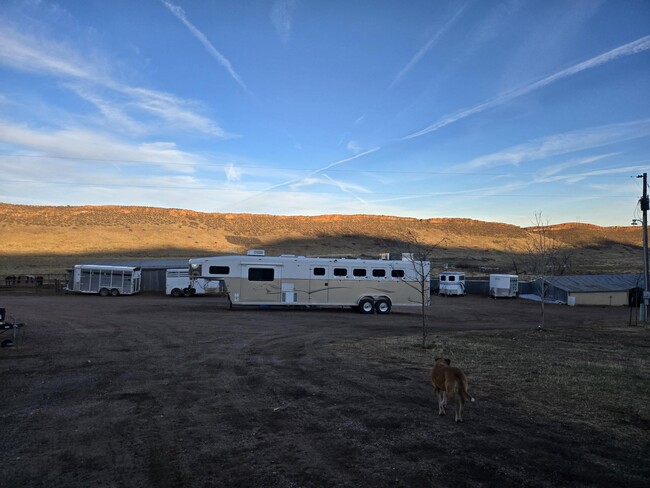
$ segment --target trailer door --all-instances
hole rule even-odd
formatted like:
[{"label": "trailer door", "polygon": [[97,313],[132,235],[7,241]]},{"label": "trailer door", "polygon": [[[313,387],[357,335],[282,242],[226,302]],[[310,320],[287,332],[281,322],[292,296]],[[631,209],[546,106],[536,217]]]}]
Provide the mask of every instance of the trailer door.
[{"label": "trailer door", "polygon": [[330,271],[329,266],[317,265],[312,265],[310,268],[309,291],[309,304],[327,304],[329,300],[329,289]]},{"label": "trailer door", "polygon": [[254,264],[249,265],[242,265],[242,273],[239,300],[235,299],[234,302],[257,304],[277,303],[281,302],[282,294],[281,266]]}]

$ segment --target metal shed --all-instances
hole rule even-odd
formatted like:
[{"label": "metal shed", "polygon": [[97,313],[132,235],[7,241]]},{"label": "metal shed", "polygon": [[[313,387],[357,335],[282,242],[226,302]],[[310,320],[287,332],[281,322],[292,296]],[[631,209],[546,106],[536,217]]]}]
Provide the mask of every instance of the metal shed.
[{"label": "metal shed", "polygon": [[[136,259],[124,260],[96,260],[78,263],[82,264],[106,265],[115,266],[126,266],[137,267],[141,269],[141,292],[159,292],[164,294],[166,290],[166,273],[167,269],[180,268],[188,268],[189,264],[189,258],[187,259],[163,259],[159,260],[151,259],[140,260]],[[72,271],[68,270],[69,274]]]},{"label": "metal shed", "polygon": [[[546,298],[561,301],[565,303],[573,302],[577,305],[601,305],[624,306],[629,304],[631,291],[643,286],[643,275],[618,274],[614,275],[578,275],[549,277],[545,279],[547,289]],[[537,280],[538,287],[541,281]]]}]

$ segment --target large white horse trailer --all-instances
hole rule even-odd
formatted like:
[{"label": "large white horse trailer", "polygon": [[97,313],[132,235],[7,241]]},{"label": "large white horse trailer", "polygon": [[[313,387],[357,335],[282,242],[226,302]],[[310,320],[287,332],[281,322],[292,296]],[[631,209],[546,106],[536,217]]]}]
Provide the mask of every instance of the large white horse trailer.
[{"label": "large white horse trailer", "polygon": [[246,255],[224,256],[190,259],[190,276],[194,279],[221,280],[232,305],[258,305],[345,306],[356,307],[360,312],[386,314],[390,312],[392,306],[410,306],[421,305],[424,297],[425,305],[430,305],[429,277],[430,263],[426,261],[406,261],[335,258],[312,258],[292,255],[266,256],[259,250]]},{"label": "large white horse trailer", "polygon": [[110,296],[129,295],[140,292],[141,272],[140,268],[124,266],[90,265],[75,265],[70,280],[66,289],[73,292],[98,294],[102,296]]}]

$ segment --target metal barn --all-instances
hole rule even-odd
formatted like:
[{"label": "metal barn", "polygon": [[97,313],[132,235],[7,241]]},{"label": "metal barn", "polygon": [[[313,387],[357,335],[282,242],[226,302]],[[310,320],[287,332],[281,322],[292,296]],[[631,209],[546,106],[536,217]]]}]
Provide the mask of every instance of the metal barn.
[{"label": "metal barn", "polygon": [[[615,275],[579,275],[548,277],[545,279],[547,290],[545,298],[580,305],[594,305],[625,306],[629,304],[631,293],[638,288],[643,286],[643,274],[619,274]],[[540,279],[536,281],[537,289],[534,293],[539,294]]]}]

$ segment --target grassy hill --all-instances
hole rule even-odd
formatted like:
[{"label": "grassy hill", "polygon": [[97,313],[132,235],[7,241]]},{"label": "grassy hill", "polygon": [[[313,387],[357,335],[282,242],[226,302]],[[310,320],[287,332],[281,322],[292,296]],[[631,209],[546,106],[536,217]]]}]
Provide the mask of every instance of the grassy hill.
[{"label": "grassy hill", "polygon": [[[463,270],[472,275],[484,275],[490,272],[524,272],[525,254],[532,230],[507,224],[466,219],[417,219],[368,215],[329,215],[313,217],[295,217],[264,215],[203,213],[186,210],[143,207],[104,206],[56,207],[0,204],[0,229],[3,235],[0,250],[0,274],[37,274],[60,273],[77,262],[95,258],[186,258],[231,253],[242,253],[251,248],[265,249],[268,254],[295,254],[313,256],[377,257],[384,252],[407,252],[412,248],[413,236],[421,243],[438,246],[432,264],[436,271],[446,264]],[[639,227],[601,227],[588,224],[567,223],[549,227],[550,234],[570,257],[570,273],[638,272],[642,270],[642,233]]]}]

